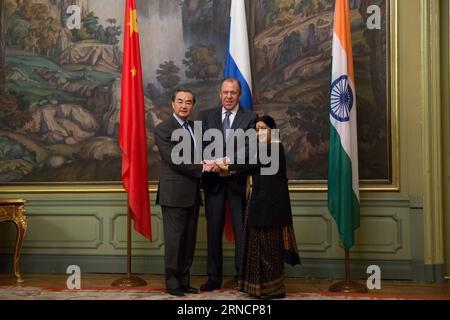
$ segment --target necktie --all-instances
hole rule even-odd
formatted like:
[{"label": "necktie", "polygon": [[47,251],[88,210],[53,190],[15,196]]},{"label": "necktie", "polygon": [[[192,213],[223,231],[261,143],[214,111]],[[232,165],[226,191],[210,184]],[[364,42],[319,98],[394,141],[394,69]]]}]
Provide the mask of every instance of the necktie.
[{"label": "necktie", "polygon": [[190,131],[188,122],[187,121],[182,124],[184,125],[182,125],[185,130],[187,130],[191,137],[192,138],[191,132]]},{"label": "necktie", "polygon": [[232,113],[230,111],[226,111],[225,116],[225,118],[223,122],[223,129],[225,140],[226,141],[228,140],[230,125],[230,117]]},{"label": "necktie", "polygon": [[187,121],[183,123],[182,127],[186,130],[187,130],[191,138],[191,139],[194,143],[195,145],[195,142],[190,130],[188,122]]}]

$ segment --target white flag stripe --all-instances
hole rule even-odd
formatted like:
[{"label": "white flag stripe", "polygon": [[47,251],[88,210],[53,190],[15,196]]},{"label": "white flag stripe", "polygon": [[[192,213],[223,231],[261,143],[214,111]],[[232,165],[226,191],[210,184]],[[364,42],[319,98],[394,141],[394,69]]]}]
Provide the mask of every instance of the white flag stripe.
[{"label": "white flag stripe", "polygon": [[[341,138],[341,145],[351,160],[352,164],[352,185],[354,191],[359,200],[359,181],[358,158],[358,154],[357,141],[353,141],[353,137],[357,138],[356,107],[356,102],[354,99],[352,108],[350,112],[350,121],[344,122],[340,122],[338,121],[330,115],[330,119],[331,123],[335,128]],[[353,92],[354,96],[356,91],[354,83],[348,74],[347,63],[347,55],[342,45],[339,37],[334,32],[333,47],[332,82],[333,82],[341,76],[345,75],[349,76],[348,83]]]},{"label": "white flag stripe", "polygon": [[333,34],[333,42],[332,55],[333,59],[332,66],[332,78],[331,82],[333,82],[339,77],[343,75],[348,75],[347,62],[347,55],[345,50],[341,42],[339,37],[334,33]]},{"label": "white flag stripe", "polygon": [[248,34],[246,22],[245,4],[243,0],[232,0],[230,16],[231,16],[230,39],[230,53],[233,59],[246,81],[251,91],[252,91],[251,71],[250,62]]},{"label": "white flag stripe", "polygon": [[[332,79],[331,81],[332,83],[338,78],[343,75],[347,75],[347,56],[345,51],[341,44],[339,37],[334,34],[333,51]],[[330,120],[332,124],[340,135],[343,148],[350,158],[351,159],[352,152],[349,139],[342,140],[343,137],[349,137],[351,132],[350,123],[352,121],[344,122],[340,122],[338,121],[330,115]],[[354,84],[350,81],[351,88],[354,90]],[[352,112],[354,109],[352,107]]]}]

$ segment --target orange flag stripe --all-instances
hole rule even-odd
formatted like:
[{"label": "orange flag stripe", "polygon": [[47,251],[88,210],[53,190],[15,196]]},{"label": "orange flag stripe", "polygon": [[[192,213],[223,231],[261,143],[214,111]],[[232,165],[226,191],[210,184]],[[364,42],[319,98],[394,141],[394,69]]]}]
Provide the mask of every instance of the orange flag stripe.
[{"label": "orange flag stripe", "polygon": [[354,73],[353,59],[352,48],[351,29],[350,16],[350,9],[349,0],[336,0],[335,5],[334,27],[334,31],[335,35],[339,38],[342,46],[346,52],[347,56],[348,75],[355,84]]}]

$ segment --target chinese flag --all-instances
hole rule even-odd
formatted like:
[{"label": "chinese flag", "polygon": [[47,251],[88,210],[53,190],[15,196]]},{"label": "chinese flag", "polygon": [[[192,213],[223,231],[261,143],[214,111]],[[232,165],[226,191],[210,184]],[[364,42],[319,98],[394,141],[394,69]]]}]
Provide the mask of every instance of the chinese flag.
[{"label": "chinese flag", "polygon": [[148,185],[146,132],[144,102],[143,88],[137,15],[135,0],[126,0],[125,17],[124,48],[122,78],[121,106],[119,136],[119,142],[122,152],[122,177],[123,185],[128,194],[128,205],[131,211],[131,216],[134,221],[134,226],[135,230],[147,238],[151,240],[151,225],[149,195]]}]

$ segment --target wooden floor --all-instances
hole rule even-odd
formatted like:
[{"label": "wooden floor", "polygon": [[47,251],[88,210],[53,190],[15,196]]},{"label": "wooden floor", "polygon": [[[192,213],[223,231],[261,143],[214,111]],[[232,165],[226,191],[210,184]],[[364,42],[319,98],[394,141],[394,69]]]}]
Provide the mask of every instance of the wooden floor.
[{"label": "wooden floor", "polygon": [[[371,294],[393,296],[424,297],[435,297],[450,298],[450,281],[441,284],[431,283],[424,283],[408,281],[391,281],[386,280],[381,282],[381,290],[376,290],[370,291]],[[332,280],[318,279],[286,278],[285,283],[287,292],[300,292],[321,293],[326,292],[332,283]],[[34,286],[38,287],[42,286],[49,287],[65,287],[68,275],[22,275],[25,281],[21,286]],[[116,275],[93,274],[89,275],[83,275],[81,280],[83,289],[110,287],[112,282],[122,275]],[[146,280],[149,287],[160,288],[164,288],[164,280],[163,276],[157,275],[145,275],[141,277]],[[5,286],[16,285],[15,279],[10,274],[0,274],[0,286]],[[193,286],[198,288],[201,284],[205,282],[206,277],[193,276],[191,281]],[[224,287],[232,287],[232,281],[229,277],[224,280]]]}]

